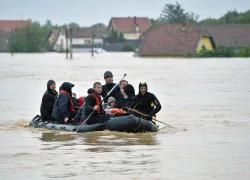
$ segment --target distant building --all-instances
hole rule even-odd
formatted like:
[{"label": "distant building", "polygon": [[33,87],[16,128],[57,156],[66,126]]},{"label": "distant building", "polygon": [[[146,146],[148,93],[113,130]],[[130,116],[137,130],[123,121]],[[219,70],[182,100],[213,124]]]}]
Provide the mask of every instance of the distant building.
[{"label": "distant building", "polygon": [[212,34],[215,42],[217,46],[223,46],[235,48],[237,49],[238,48],[250,46],[250,24],[229,24],[225,25],[208,25],[203,27]]},{"label": "distant building", "polygon": [[200,51],[203,45],[207,50],[212,50],[216,47],[212,36],[209,32],[202,28],[198,26],[194,25],[186,25],[186,23],[182,24],[171,24],[157,25],[153,26],[140,37],[141,41],[141,45],[139,47],[138,51],[138,55],[143,56],[184,56],[188,53],[192,53]]},{"label": "distant building", "polygon": [[110,34],[112,30],[112,29],[118,32],[118,34],[121,33],[123,33],[124,37],[124,39],[129,40],[135,40],[139,39],[140,35],[148,29],[152,25],[150,21],[147,17],[112,17],[109,22],[108,29],[108,33]]},{"label": "distant building", "polygon": [[31,24],[31,21],[29,20],[0,20],[0,32],[10,32],[16,29],[24,27]]},{"label": "distant building", "polygon": [[[102,46],[104,40],[103,40],[106,35],[106,32],[102,30],[89,28],[77,28],[72,30],[72,45],[73,47],[82,48],[88,47],[92,45],[92,41],[93,39],[93,44]],[[59,31],[55,30],[54,31],[49,38],[51,45],[52,43],[53,49],[53,50],[58,51],[66,50],[66,30],[67,29],[63,28]],[[70,33],[69,28],[67,33],[68,35],[68,49],[70,46]],[[94,33],[94,38],[92,38],[92,37]]]}]

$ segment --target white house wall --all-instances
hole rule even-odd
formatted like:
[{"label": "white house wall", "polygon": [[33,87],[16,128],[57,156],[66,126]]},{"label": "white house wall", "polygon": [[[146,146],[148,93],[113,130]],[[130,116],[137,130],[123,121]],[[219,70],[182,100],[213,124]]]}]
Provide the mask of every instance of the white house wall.
[{"label": "white house wall", "polygon": [[[53,49],[56,51],[66,50],[66,38],[65,34],[61,31],[55,44]],[[88,44],[88,43],[85,42],[90,42],[89,44],[91,44],[92,40],[91,36],[90,38],[73,38],[72,40],[72,44],[75,45],[81,45]],[[103,44],[103,39],[101,38],[94,38],[94,44]],[[68,48],[70,45],[70,39],[68,39]]]}]

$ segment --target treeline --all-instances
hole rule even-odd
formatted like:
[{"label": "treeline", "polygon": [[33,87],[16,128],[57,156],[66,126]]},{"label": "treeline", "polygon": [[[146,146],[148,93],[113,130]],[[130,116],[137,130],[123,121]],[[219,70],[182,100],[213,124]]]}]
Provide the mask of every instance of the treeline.
[{"label": "treeline", "polygon": [[237,10],[231,11],[226,12],[223,16],[217,19],[215,18],[209,18],[202,20],[199,21],[199,15],[194,13],[195,12],[188,12],[177,2],[174,4],[165,4],[160,14],[160,17],[156,19],[150,19],[152,24],[176,23],[181,23],[186,22],[190,23],[208,25],[229,24],[249,24],[250,22],[250,10],[249,10],[245,12],[238,12]]}]

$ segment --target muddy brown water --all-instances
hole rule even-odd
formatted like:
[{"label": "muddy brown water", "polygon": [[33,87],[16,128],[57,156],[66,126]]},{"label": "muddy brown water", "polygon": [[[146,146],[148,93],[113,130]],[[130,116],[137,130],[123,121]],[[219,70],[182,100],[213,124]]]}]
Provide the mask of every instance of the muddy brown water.
[{"label": "muddy brown water", "polygon": [[[0,179],[100,179],[213,179],[250,179],[250,157],[249,153],[250,145],[250,58],[190,59],[138,58],[129,53],[105,53],[99,54],[92,58],[90,54],[74,54],[74,60],[66,59],[64,54],[51,53],[37,54],[11,54],[0,53],[0,60],[0,156]],[[39,111],[42,96],[46,88],[47,79],[54,79],[57,84],[57,91],[63,81],[69,81],[75,84],[73,91],[79,96],[87,94],[87,90],[96,80],[104,83],[103,74],[107,69],[114,73],[114,82],[118,81],[127,73],[126,79],[138,90],[138,85],[141,80],[147,82],[150,92],[154,93],[160,101],[163,108],[158,114],[158,119],[177,128],[176,130],[164,126],[158,133],[150,133],[138,134],[103,131],[80,134],[29,128],[28,123]]]}]

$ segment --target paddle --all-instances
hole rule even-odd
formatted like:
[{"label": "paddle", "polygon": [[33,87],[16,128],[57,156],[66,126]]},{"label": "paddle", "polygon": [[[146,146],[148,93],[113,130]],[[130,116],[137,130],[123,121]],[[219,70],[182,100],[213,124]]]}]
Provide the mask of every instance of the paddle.
[{"label": "paddle", "polygon": [[[147,117],[147,115],[134,109],[133,109],[126,107],[127,109],[131,111],[141,115],[145,117]],[[163,124],[173,128],[176,129],[176,128],[163,122],[156,119],[152,117],[152,119]]]},{"label": "paddle", "polygon": [[[125,77],[127,74],[124,74],[123,78],[113,87],[103,99],[98,105],[99,107],[102,103],[111,93],[120,83]],[[86,123],[92,115],[93,114],[95,110],[93,109],[89,116],[86,118],[84,122],[82,122],[78,129],[75,131],[78,132],[79,130],[82,126],[82,125],[86,124]]]}]

